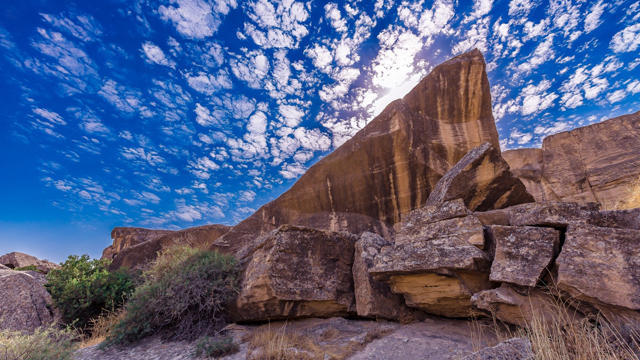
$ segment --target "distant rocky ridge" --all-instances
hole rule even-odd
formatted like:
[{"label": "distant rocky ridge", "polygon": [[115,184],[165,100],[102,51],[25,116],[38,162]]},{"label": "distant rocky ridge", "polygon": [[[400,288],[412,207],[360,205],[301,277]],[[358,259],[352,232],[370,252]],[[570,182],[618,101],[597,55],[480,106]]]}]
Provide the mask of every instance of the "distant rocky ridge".
[{"label": "distant rocky ridge", "polygon": [[54,263],[47,260],[42,260],[30,255],[24,253],[18,252],[13,252],[0,256],[0,264],[10,269],[16,269],[34,266],[36,270],[46,274],[53,269],[59,268],[59,265]]}]

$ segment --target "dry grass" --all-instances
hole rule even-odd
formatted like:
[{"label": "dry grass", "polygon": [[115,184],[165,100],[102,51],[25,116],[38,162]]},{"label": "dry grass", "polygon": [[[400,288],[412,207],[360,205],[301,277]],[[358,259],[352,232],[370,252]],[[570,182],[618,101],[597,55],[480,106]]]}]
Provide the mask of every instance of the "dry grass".
[{"label": "dry grass", "polygon": [[74,341],[77,335],[75,331],[68,329],[60,329],[55,325],[49,325],[51,326],[38,328],[32,333],[4,330],[0,331],[0,360],[72,360],[75,349]]},{"label": "dry grass", "polygon": [[106,311],[104,313],[90,321],[90,327],[89,336],[82,339],[78,344],[78,348],[82,349],[91,346],[97,345],[105,341],[110,334],[112,328],[124,318],[125,314],[124,307],[116,310]]},{"label": "dry grass", "polygon": [[250,335],[248,339],[251,356],[250,359],[255,360],[309,360],[324,359],[325,353],[309,338],[287,330],[286,324],[278,329],[274,328],[270,325],[266,328],[257,330]]},{"label": "dry grass", "polygon": [[571,300],[561,300],[556,297],[552,309],[552,322],[548,314],[535,313],[523,328],[508,327],[495,320],[493,326],[483,327],[478,322],[474,322],[473,341],[475,350],[477,350],[475,344],[481,344],[483,339],[489,334],[499,342],[513,337],[525,337],[530,340],[536,360],[624,360],[639,359],[640,347],[637,341],[639,338],[637,333],[625,330],[604,318],[601,314],[586,317],[576,311]]}]

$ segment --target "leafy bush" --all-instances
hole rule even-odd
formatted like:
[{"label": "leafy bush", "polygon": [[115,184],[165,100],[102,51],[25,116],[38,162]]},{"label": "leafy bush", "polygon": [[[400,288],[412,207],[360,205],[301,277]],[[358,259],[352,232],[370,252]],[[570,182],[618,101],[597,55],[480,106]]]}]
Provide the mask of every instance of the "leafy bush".
[{"label": "leafy bush", "polygon": [[73,342],[77,337],[75,333],[67,329],[60,330],[53,325],[49,327],[39,328],[29,335],[22,332],[4,330],[0,332],[0,360],[50,360],[54,359],[59,360],[69,360],[73,359],[74,346]]},{"label": "leafy bush", "polygon": [[88,255],[79,256],[71,255],[62,265],[60,269],[50,271],[47,276],[48,282],[45,286],[51,295],[55,307],[60,310],[62,319],[65,323],[76,327],[83,331],[88,330],[92,319],[98,316],[106,309],[115,309],[121,306],[127,297],[132,293],[134,286],[130,276],[124,271],[109,272],[107,268],[109,264],[109,260],[91,260]]},{"label": "leafy bush", "polygon": [[228,336],[219,336],[213,337],[207,336],[203,336],[197,341],[195,355],[197,356],[218,357],[224,356],[238,351],[238,346],[234,343],[232,338]]},{"label": "leafy bush", "polygon": [[148,270],[143,274],[144,283],[137,288],[127,304],[124,319],[115,326],[107,340],[107,344],[130,342],[155,333],[161,333],[166,337],[185,339],[194,339],[203,334],[212,334],[225,322],[225,307],[237,292],[238,265],[232,257],[212,251],[200,250],[185,246],[179,246],[161,253]]}]

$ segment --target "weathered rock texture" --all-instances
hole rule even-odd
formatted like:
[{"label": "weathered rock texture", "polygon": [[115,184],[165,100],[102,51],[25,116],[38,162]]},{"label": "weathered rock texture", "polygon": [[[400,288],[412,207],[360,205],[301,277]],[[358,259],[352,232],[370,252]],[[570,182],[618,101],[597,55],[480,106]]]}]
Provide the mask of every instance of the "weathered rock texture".
[{"label": "weathered rock texture", "polygon": [[325,317],[346,315],[354,311],[354,301],[352,267],[355,237],[351,234],[288,226],[283,226],[258,240],[259,245],[254,251],[250,260],[245,269],[236,304],[236,320],[258,320],[289,319],[303,317]]},{"label": "weathered rock texture", "polygon": [[173,232],[169,230],[154,230],[142,228],[130,227],[115,227],[111,232],[112,245],[107,247],[103,250],[102,259],[112,259],[124,249],[134,246],[147,241],[156,239]]},{"label": "weathered rock texture", "polygon": [[519,290],[504,283],[501,287],[482,291],[473,295],[471,300],[474,306],[491,314],[495,318],[504,322],[516,325],[523,326],[531,324],[533,320],[549,322],[557,321],[557,305],[552,297],[537,288],[522,288]]},{"label": "weathered rock texture", "polygon": [[518,204],[533,202],[534,198],[529,194],[521,181],[510,172],[509,166],[502,157],[500,151],[487,142],[471,150],[440,179],[427,199],[426,205],[436,206],[446,201],[462,198],[468,209],[482,211],[502,208]]},{"label": "weathered rock texture", "polygon": [[114,255],[110,269],[117,269],[122,267],[131,268],[139,268],[143,267],[151,261],[156,258],[158,252],[176,245],[186,245],[206,248],[211,244],[219,237],[228,231],[230,227],[223,225],[207,225],[203,226],[191,228],[178,231],[158,231],[158,233],[149,233],[147,240],[137,244],[122,248],[119,252]]},{"label": "weathered rock texture", "polygon": [[542,149],[522,149],[506,151],[502,154],[516,175],[520,177],[531,194],[539,201],[598,202],[605,209],[624,209],[640,207],[640,183],[640,111],[602,122],[549,136],[543,140]]},{"label": "weathered rock texture", "polygon": [[593,301],[624,307],[633,310],[640,310],[640,230],[606,228],[587,225],[572,225],[567,229],[566,238],[561,253],[556,261],[558,274],[557,284],[559,289],[565,291],[580,300]]},{"label": "weathered rock texture", "polygon": [[0,257],[0,263],[6,267],[12,269],[25,268],[23,267],[35,266],[37,270],[47,274],[50,270],[59,268],[59,265],[46,260],[41,260],[33,256],[19,252],[11,252]]},{"label": "weathered rock texture", "polygon": [[362,317],[375,318],[382,318],[406,322],[415,319],[417,314],[405,306],[403,296],[392,293],[387,283],[375,280],[369,273],[369,269],[373,268],[373,260],[378,254],[382,247],[390,244],[380,236],[366,231],[355,244],[355,253],[353,267],[354,288],[357,314]]},{"label": "weathered rock texture", "polygon": [[495,253],[491,268],[490,281],[504,282],[522,286],[534,287],[559,250],[560,232],[550,228],[524,226],[518,227],[495,225],[488,227],[488,233],[492,243],[495,244]]},{"label": "weathered rock texture", "polygon": [[45,326],[51,324],[55,319],[54,313],[51,309],[51,297],[44,287],[41,281],[34,276],[26,272],[10,270],[0,269],[0,313],[0,330],[15,330],[31,332],[40,326]]},{"label": "weathered rock texture", "polygon": [[463,360],[533,360],[535,357],[532,348],[531,342],[526,338],[513,338],[502,342],[492,347],[488,347],[463,358]]},{"label": "weathered rock texture", "polygon": [[499,150],[499,143],[491,108],[490,90],[483,57],[479,51],[475,50],[452,59],[438,66],[406,96],[389,104],[385,110],[352,138],[313,166],[283,195],[264,206],[217,241],[214,247],[234,253],[261,234],[265,234],[283,224],[290,224],[330,230],[345,230],[354,233],[369,231],[385,234],[388,226],[399,221],[402,215],[424,204],[428,195],[440,178],[470,150],[486,142]]},{"label": "weathered rock texture", "polygon": [[[447,219],[429,223],[428,219],[419,219],[419,215],[432,216],[432,211],[415,210],[409,217],[410,221],[401,224],[397,233],[394,246],[384,246],[374,260],[374,265],[369,271],[377,280],[386,281],[394,292],[404,295],[406,304],[433,314],[451,317],[466,317],[472,315],[471,296],[476,292],[490,288],[488,277],[490,263],[488,255],[482,249],[484,242],[482,224],[472,215]],[[448,208],[455,205],[450,203],[442,208]],[[461,212],[449,212],[454,216]]]}]

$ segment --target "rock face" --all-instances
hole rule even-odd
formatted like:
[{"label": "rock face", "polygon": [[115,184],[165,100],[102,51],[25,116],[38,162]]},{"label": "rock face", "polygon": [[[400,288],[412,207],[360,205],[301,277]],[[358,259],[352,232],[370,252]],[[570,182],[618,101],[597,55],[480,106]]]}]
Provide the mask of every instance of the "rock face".
[{"label": "rock face", "polygon": [[[480,248],[484,247],[483,227],[476,217],[472,215],[442,220],[430,223],[428,219],[419,220],[419,215],[434,213],[428,210],[416,210],[408,216],[409,222],[401,224],[393,246],[384,246],[374,260],[374,266],[368,271],[375,279],[385,281],[389,284],[393,292],[403,295],[407,305],[433,314],[451,317],[467,317],[472,314],[471,297],[474,293],[491,287],[488,280],[489,256]],[[443,208],[455,207],[455,204],[447,204]],[[455,215],[461,212],[450,212]]]},{"label": "rock face", "polygon": [[0,307],[0,330],[15,330],[31,332],[40,326],[46,326],[53,322],[55,318],[54,314],[51,309],[51,297],[44,287],[40,280],[27,272],[10,270],[0,269]]},{"label": "rock face", "polygon": [[446,201],[462,198],[468,209],[482,211],[501,208],[523,203],[533,202],[534,198],[527,192],[525,187],[520,180],[511,174],[509,166],[502,157],[499,150],[495,148],[489,143],[485,143],[471,150],[440,179],[428,197],[426,204],[435,206]]},{"label": "rock face", "polygon": [[142,228],[130,227],[115,227],[111,232],[112,245],[109,246],[103,250],[102,259],[112,259],[119,253],[126,248],[131,247],[150,240],[153,240],[173,232],[169,230],[154,230]]},{"label": "rock face", "polygon": [[494,225],[488,227],[488,233],[492,243],[495,244],[495,253],[491,268],[490,281],[509,283],[522,286],[534,287],[559,250],[560,232],[555,229],[525,226],[518,227]]},{"label": "rock face", "polygon": [[32,266],[35,266],[37,270],[47,274],[50,270],[59,268],[59,265],[46,260],[41,260],[33,256],[19,252],[11,252],[0,257],[0,264],[1,264],[10,269],[15,269]]},{"label": "rock face", "polygon": [[217,241],[214,247],[235,254],[259,235],[267,233],[283,224],[288,224],[333,230],[343,230],[355,233],[374,231],[385,236],[388,226],[401,220],[402,215],[422,206],[438,180],[470,150],[486,142],[499,150],[499,143],[491,108],[490,90],[483,57],[479,51],[474,50],[439,65],[406,96],[389,104],[385,110],[352,138],[313,166],[285,193],[240,223]]},{"label": "rock face", "polygon": [[522,149],[506,151],[502,154],[516,175],[520,177],[537,201],[598,202],[605,209],[627,209],[640,207],[640,117],[640,111],[602,122],[549,136],[543,140],[542,149]]},{"label": "rock face", "polygon": [[215,224],[191,228],[178,231],[160,231],[148,233],[145,241],[134,245],[122,248],[119,252],[114,255],[113,260],[110,266],[112,270],[123,267],[128,268],[139,268],[143,267],[155,258],[158,252],[176,245],[188,245],[196,247],[206,247],[213,243],[217,238],[224,234],[229,230],[228,226]]},{"label": "rock face", "polygon": [[557,282],[558,288],[565,291],[580,300],[594,301],[627,308],[633,310],[640,310],[640,230],[607,228],[585,225],[570,225],[567,231],[566,238],[562,250],[556,262],[558,269],[558,277]]},{"label": "rock face", "polygon": [[236,303],[236,320],[251,321],[260,320],[288,319],[304,317],[325,317],[346,315],[354,311],[354,300],[352,270],[355,237],[347,233],[325,231],[289,226],[283,226],[260,239],[244,272],[239,294]]},{"label": "rock face", "polygon": [[366,231],[355,244],[355,253],[353,267],[354,288],[356,305],[356,309],[358,316],[370,318],[381,318],[394,320],[398,320],[404,322],[415,319],[417,314],[405,306],[402,296],[392,293],[388,284],[375,280],[369,273],[369,269],[373,268],[373,260],[378,254],[382,247],[390,244],[380,236]]},{"label": "rock face", "polygon": [[533,319],[537,321],[553,322],[557,320],[557,312],[553,298],[537,288],[522,288],[519,290],[504,283],[501,287],[482,291],[473,295],[471,300],[474,306],[491,314],[497,319],[507,323],[523,326],[530,324]]}]

